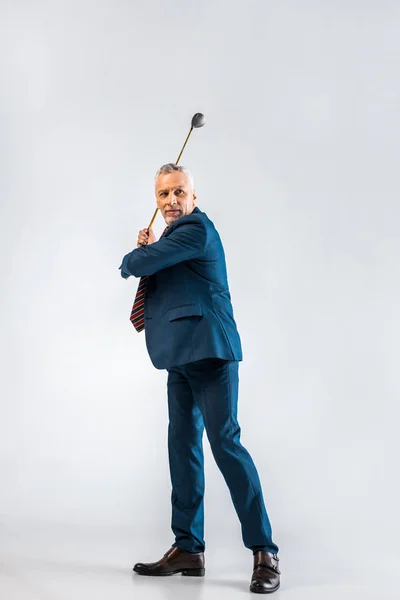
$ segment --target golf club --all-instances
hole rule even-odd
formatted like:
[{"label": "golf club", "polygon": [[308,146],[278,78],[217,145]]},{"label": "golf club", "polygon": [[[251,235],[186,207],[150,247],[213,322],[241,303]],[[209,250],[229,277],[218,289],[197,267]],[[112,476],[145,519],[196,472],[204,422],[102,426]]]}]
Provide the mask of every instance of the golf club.
[{"label": "golf club", "polygon": [[[175,163],[177,165],[181,157],[184,149],[194,128],[199,128],[205,125],[205,116],[201,113],[196,113],[192,118],[190,130],[188,134],[181,150]],[[148,227],[148,231],[152,226],[156,216],[159,209],[158,210],[158,206],[155,211]]]}]

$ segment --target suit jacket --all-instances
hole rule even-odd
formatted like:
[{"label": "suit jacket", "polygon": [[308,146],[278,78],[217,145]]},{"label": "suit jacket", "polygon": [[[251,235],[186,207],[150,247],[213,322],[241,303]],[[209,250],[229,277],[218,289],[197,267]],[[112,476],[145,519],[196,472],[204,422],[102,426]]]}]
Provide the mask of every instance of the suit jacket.
[{"label": "suit jacket", "polygon": [[206,214],[196,207],[191,214],[183,216],[171,224],[159,241],[144,247],[138,247],[124,257],[120,268],[122,278],[149,276],[146,288],[144,308],[146,344],[153,365],[159,370],[207,358],[215,357],[230,360],[243,360],[240,337],[236,327],[228,284],[224,250],[217,230]]}]

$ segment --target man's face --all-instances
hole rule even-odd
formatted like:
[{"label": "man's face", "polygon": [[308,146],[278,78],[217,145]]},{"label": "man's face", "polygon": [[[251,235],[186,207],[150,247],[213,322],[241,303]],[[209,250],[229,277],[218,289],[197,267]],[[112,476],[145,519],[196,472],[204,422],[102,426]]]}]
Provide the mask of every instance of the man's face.
[{"label": "man's face", "polygon": [[169,225],[181,217],[185,215],[191,214],[195,206],[196,194],[187,175],[179,171],[175,171],[172,173],[166,173],[160,174],[157,178],[155,186],[156,199],[157,205],[161,212],[167,225]]}]

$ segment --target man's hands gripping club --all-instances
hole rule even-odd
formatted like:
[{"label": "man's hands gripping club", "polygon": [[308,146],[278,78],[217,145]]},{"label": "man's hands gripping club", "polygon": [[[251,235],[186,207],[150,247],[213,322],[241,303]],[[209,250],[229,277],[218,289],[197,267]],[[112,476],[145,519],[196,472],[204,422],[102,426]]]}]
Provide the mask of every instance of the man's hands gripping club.
[{"label": "man's hands gripping club", "polygon": [[139,231],[137,243],[137,247],[141,246],[145,246],[149,244],[151,244],[157,241],[153,230],[151,227],[150,229],[146,228]]}]

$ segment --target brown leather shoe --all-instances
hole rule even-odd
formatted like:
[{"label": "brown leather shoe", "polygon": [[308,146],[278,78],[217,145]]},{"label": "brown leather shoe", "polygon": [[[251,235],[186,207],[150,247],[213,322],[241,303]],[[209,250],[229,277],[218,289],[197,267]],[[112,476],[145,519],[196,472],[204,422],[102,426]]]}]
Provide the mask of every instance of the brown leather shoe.
[{"label": "brown leather shoe", "polygon": [[150,563],[138,563],[134,565],[133,570],[141,575],[160,576],[172,575],[178,573],[187,576],[193,576],[202,577],[205,573],[205,560],[203,552],[193,553],[187,552],[178,547],[171,547],[158,562]]},{"label": "brown leather shoe", "polygon": [[267,551],[259,550],[254,555],[254,568],[250,586],[250,591],[257,593],[271,593],[277,590],[280,585],[280,571],[278,567],[279,559],[277,555]]}]

